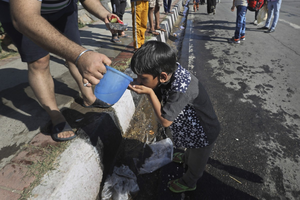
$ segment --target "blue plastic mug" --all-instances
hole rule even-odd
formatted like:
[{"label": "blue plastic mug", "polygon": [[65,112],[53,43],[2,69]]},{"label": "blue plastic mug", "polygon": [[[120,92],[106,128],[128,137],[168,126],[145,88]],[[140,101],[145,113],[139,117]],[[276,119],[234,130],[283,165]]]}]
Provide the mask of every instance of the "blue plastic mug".
[{"label": "blue plastic mug", "polygon": [[98,84],[95,87],[94,93],[97,98],[109,104],[114,104],[119,100],[126,90],[128,86],[133,80],[131,77],[109,66],[106,66],[106,70],[107,70],[105,74]]}]

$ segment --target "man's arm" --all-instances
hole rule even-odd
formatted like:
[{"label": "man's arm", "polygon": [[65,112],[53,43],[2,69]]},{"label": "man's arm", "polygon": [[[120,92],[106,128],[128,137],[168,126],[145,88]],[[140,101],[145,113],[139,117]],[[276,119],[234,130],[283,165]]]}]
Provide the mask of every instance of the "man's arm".
[{"label": "man's arm", "polygon": [[80,1],[82,5],[87,11],[95,16],[104,22],[106,26],[112,33],[116,33],[118,31],[110,30],[109,24],[108,24],[110,20],[112,15],[113,15],[118,18],[119,18],[118,16],[113,14],[106,10],[104,6],[101,4],[100,0],[80,0]]},{"label": "man's arm", "polygon": [[[41,2],[36,0],[10,0],[10,4],[11,12],[13,23],[16,29],[20,32],[25,35],[41,47],[74,63],[79,54],[85,50],[85,48],[68,39],[58,31],[46,20],[42,17],[40,13],[41,7]],[[93,84],[97,84],[102,77],[103,77],[102,73],[105,73],[106,69],[103,63],[110,65],[111,63],[110,59],[104,55],[90,51],[83,54],[78,61],[78,68],[83,77]],[[104,15],[107,14],[107,10]]]}]

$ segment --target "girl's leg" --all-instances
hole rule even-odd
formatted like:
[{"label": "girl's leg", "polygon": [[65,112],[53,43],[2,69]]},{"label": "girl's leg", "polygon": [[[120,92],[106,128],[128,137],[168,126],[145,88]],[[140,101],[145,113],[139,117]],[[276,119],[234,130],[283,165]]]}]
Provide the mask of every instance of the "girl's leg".
[{"label": "girl's leg", "polygon": [[195,187],[197,182],[202,176],[209,157],[212,150],[215,142],[214,143],[206,147],[194,149],[187,149],[185,156],[186,162],[184,162],[188,165],[188,169],[187,172],[183,175],[182,180],[184,184],[191,188]]}]

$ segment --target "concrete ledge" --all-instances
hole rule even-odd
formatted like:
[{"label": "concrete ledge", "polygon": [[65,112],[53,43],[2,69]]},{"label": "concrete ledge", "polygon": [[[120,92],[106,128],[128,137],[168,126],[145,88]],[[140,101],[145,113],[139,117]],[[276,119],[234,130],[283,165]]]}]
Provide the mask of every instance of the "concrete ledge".
[{"label": "concrete ledge", "polygon": [[83,200],[89,200],[96,199],[99,193],[100,187],[99,180],[102,180],[103,172],[98,152],[95,147],[91,145],[88,139],[80,138],[75,138],[72,142],[68,148],[61,154],[57,161],[59,164],[58,168],[52,171],[49,171],[43,178],[40,185],[39,185],[33,189],[31,199],[42,199],[55,200],[59,199],[70,200],[78,199]]}]

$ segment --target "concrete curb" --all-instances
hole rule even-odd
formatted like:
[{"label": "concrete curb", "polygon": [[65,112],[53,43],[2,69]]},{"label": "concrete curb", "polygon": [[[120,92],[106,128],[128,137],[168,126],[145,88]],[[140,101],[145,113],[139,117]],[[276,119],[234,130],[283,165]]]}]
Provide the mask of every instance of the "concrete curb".
[{"label": "concrete curb", "polygon": [[[100,187],[103,176],[102,156],[102,142],[98,140],[96,147],[92,141],[85,134],[81,134],[79,137],[71,141],[69,146],[60,156],[57,160],[59,167],[45,174],[38,186],[33,189],[31,197],[29,199],[78,199],[83,200],[100,199],[99,195]],[[128,89],[118,102],[112,107],[115,126],[119,127],[121,132],[125,133],[129,126],[131,119],[140,100],[139,96],[132,94]],[[177,19],[182,6],[182,0],[179,0],[179,2],[172,10],[173,13],[165,18],[161,24],[162,28],[166,29],[166,32],[160,32],[158,37],[151,38],[159,41],[166,42],[170,34]],[[130,71],[126,71],[125,73],[130,73]],[[84,15],[86,12],[82,11]],[[91,18],[93,17],[89,16],[87,17]]]}]

